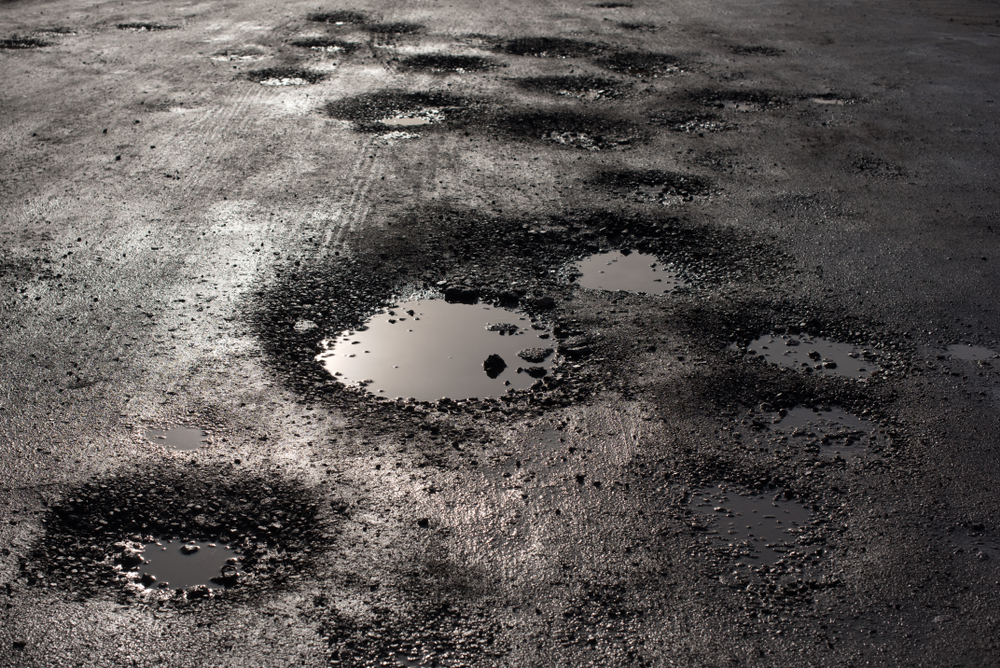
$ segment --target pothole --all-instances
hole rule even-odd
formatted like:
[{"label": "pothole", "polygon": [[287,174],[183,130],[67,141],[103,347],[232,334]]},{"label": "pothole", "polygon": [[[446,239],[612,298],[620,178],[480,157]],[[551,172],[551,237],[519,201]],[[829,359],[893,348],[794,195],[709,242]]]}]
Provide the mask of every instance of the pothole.
[{"label": "pothole", "polygon": [[802,504],[784,497],[779,493],[770,493],[766,495],[741,495],[721,483],[692,493],[689,502],[692,512],[706,521],[709,534],[738,552],[740,561],[757,564],[774,564],[789,550],[793,548],[798,534],[812,518],[812,512]]},{"label": "pothole", "polygon": [[769,334],[752,341],[746,349],[749,354],[762,356],[768,362],[795,369],[860,379],[869,377],[873,371],[879,370],[877,365],[865,359],[861,350],[850,345],[818,337],[798,336],[787,334]]},{"label": "pothole", "polygon": [[360,12],[348,10],[341,10],[329,12],[319,12],[313,13],[307,16],[307,20],[314,22],[324,23],[339,26],[353,24],[360,25],[368,22],[368,16]]},{"label": "pothole", "polygon": [[405,92],[388,90],[328,102],[325,107],[326,114],[333,118],[354,122],[356,130],[366,132],[384,132],[396,126],[441,124],[447,122],[452,125],[457,125],[468,118],[469,108],[475,104],[473,100],[445,93],[433,92]]},{"label": "pothole", "polygon": [[779,93],[763,90],[730,90],[704,89],[689,93],[688,97],[692,100],[706,106],[740,112],[754,112],[785,107],[790,104],[789,99]]},{"label": "pothole", "polygon": [[492,59],[480,56],[439,54],[419,54],[401,59],[398,65],[405,70],[440,74],[476,72],[489,70],[497,67],[497,63]]},{"label": "pothole", "polygon": [[228,545],[205,541],[188,541],[172,538],[155,538],[148,536],[139,541],[126,541],[121,544],[122,551],[119,556],[123,573],[132,581],[146,589],[164,589],[181,590],[195,588],[187,592],[188,597],[203,588],[208,590],[221,589],[235,585],[243,574],[240,570],[240,554]]},{"label": "pothole", "polygon": [[136,32],[148,32],[170,30],[180,28],[176,25],[170,25],[142,22],[130,22],[128,23],[119,23],[116,27],[121,30]]},{"label": "pothole", "polygon": [[555,37],[521,37],[502,42],[494,48],[500,52],[512,55],[543,58],[568,58],[593,56],[604,52],[607,47],[595,43]]},{"label": "pothole", "polygon": [[616,25],[625,30],[637,32],[655,32],[658,30],[658,26],[652,23],[636,22],[620,22]]},{"label": "pothole", "polygon": [[870,422],[838,408],[809,408],[802,405],[789,410],[781,412],[770,426],[771,430],[785,435],[788,440],[804,448],[815,450],[816,454],[834,458],[840,457],[849,462],[865,456],[869,453],[872,443],[878,439],[876,426]]},{"label": "pothole", "polygon": [[630,145],[640,137],[639,129],[620,119],[573,112],[521,111],[498,119],[499,128],[510,136],[549,142],[572,148],[580,149],[594,152],[619,148]]},{"label": "pothole", "polygon": [[267,86],[297,86],[314,84],[324,80],[328,76],[324,73],[302,68],[288,67],[274,67],[246,72],[245,77],[249,80]]},{"label": "pothole", "polygon": [[[127,598],[133,590],[123,586],[141,579],[140,568],[147,559],[158,581],[169,581],[172,594],[186,575],[173,575],[173,565],[203,565],[227,587],[253,583],[256,589],[279,586],[291,576],[303,573],[328,540],[317,497],[300,482],[277,473],[267,474],[251,473],[241,468],[239,460],[227,465],[207,465],[191,460],[184,463],[163,461],[125,473],[113,475],[70,489],[60,502],[51,506],[44,522],[45,531],[21,567],[19,581],[29,586],[66,589],[83,596],[109,595]],[[186,555],[153,554],[154,536],[174,541],[157,547],[195,545],[199,548]],[[239,556],[238,573],[224,573],[223,562]],[[189,598],[187,590],[176,595]]]},{"label": "pothole", "polygon": [[721,119],[713,113],[695,112],[670,110],[655,112],[649,117],[650,122],[676,132],[699,133],[708,133],[720,132],[733,129],[734,125]]},{"label": "pothole", "polygon": [[185,427],[173,427],[164,429],[150,428],[145,430],[144,436],[151,443],[176,450],[186,451],[199,449],[211,444],[211,438],[209,433],[202,429]]},{"label": "pothole", "polygon": [[595,290],[622,291],[639,294],[662,294],[667,293],[684,284],[671,267],[662,263],[654,256],[639,252],[624,251],[607,252],[590,256],[575,263],[574,268],[578,275],[574,281],[582,287]]},{"label": "pothole", "polygon": [[784,54],[784,50],[775,47],[760,45],[737,45],[730,48],[731,52],[737,55],[748,56],[775,57],[780,56]]},{"label": "pothole", "polygon": [[993,350],[986,347],[964,344],[952,344],[947,347],[947,354],[951,357],[955,359],[971,361],[978,361],[998,358],[999,354]]},{"label": "pothole", "polygon": [[326,37],[310,37],[293,40],[290,45],[298,47],[326,53],[340,53],[348,55],[358,50],[362,45],[356,42],[350,42],[338,39]]},{"label": "pothole", "polygon": [[617,192],[631,194],[642,199],[651,199],[663,202],[673,199],[689,201],[696,196],[706,196],[712,193],[711,183],[708,179],[695,175],[655,170],[606,170],[598,173],[594,180],[596,184],[609,188]]},{"label": "pothole", "polygon": [[388,22],[384,23],[367,23],[363,26],[365,30],[376,34],[385,35],[402,35],[415,34],[423,32],[425,28],[422,24],[403,22]]},{"label": "pothole", "polygon": [[225,50],[214,53],[211,57],[214,60],[226,62],[249,62],[261,60],[269,56],[261,49],[256,47],[244,47],[239,49]]},{"label": "pothole", "polygon": [[553,351],[546,332],[537,329],[526,316],[511,310],[479,304],[450,303],[444,300],[424,299],[403,302],[372,317],[364,327],[338,335],[322,342],[323,351],[317,358],[336,379],[348,385],[358,385],[375,394],[429,401],[444,398],[497,397],[511,390],[526,389],[547,374],[553,363]]},{"label": "pothole", "polygon": [[613,80],[598,77],[565,75],[542,76],[514,79],[515,85],[524,90],[541,92],[547,94],[593,100],[614,98],[621,95],[622,84]]},{"label": "pothole", "polygon": [[33,37],[12,37],[10,38],[0,39],[0,49],[30,49],[46,47],[51,45],[51,43],[41,39]]},{"label": "pothole", "polygon": [[665,54],[634,52],[617,52],[604,57],[597,61],[600,65],[614,72],[629,76],[654,78],[678,73],[684,70],[681,60],[674,56]]}]

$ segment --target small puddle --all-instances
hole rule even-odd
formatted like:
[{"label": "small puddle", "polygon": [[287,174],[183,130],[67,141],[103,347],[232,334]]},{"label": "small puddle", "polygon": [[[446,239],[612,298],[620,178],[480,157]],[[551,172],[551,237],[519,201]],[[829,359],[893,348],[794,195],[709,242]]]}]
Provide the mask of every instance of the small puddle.
[{"label": "small puddle", "polygon": [[431,402],[441,398],[497,397],[512,389],[525,389],[548,372],[554,361],[548,334],[534,329],[528,317],[507,309],[482,305],[456,304],[434,299],[403,302],[372,317],[364,328],[344,333],[322,342],[324,350],[317,358],[342,383],[363,387],[372,393]]},{"label": "small puddle", "polygon": [[744,496],[725,489],[720,485],[715,485],[693,493],[689,502],[694,513],[709,521],[709,534],[734,547],[751,548],[755,554],[744,554],[740,561],[747,563],[772,564],[782,557],[782,553],[774,548],[795,541],[794,530],[805,525],[811,518],[811,511],[799,503],[789,500],[773,500],[777,492],[766,495]]},{"label": "small puddle", "polygon": [[145,438],[154,444],[178,450],[188,451],[207,446],[211,443],[210,435],[203,429],[182,427],[174,427],[165,429],[150,428],[145,431]]},{"label": "small puddle", "polygon": [[955,359],[971,361],[977,361],[990,359],[998,357],[998,353],[986,347],[963,344],[953,344],[947,347],[947,352],[949,356]]},{"label": "small puddle", "polygon": [[142,585],[148,589],[159,588],[179,589],[203,585],[210,589],[222,589],[226,587],[225,581],[235,582],[239,563],[239,554],[228,546],[202,541],[187,541],[163,539],[142,544],[136,556],[143,558],[143,563],[131,569],[138,574]]},{"label": "small puddle", "polygon": [[662,264],[655,256],[626,250],[603,253],[594,255],[575,263],[574,269],[581,274],[576,280],[577,284],[584,288],[596,290],[623,291],[639,294],[662,294],[667,293],[683,284],[672,269]]},{"label": "small puddle", "polygon": [[866,455],[876,430],[875,425],[841,409],[833,408],[822,410],[800,406],[787,411],[786,415],[770,425],[772,430],[785,433],[795,441],[812,442],[821,447],[821,454],[833,457],[840,456],[849,461]]},{"label": "small puddle", "polygon": [[848,344],[841,343],[822,338],[786,335],[765,335],[749,343],[747,353],[763,356],[768,362],[800,370],[805,369],[826,374],[856,378],[867,378],[878,366],[864,359],[860,350]]}]

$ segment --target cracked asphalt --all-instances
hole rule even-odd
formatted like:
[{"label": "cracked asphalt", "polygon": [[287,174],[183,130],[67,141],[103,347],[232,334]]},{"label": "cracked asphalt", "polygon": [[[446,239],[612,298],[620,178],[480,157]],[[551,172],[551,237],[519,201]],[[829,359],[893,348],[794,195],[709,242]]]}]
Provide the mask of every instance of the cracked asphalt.
[{"label": "cracked asphalt", "polygon": [[[649,2],[575,3],[369,2],[355,4],[7,0],[0,5],[0,348],[0,666],[993,666],[1000,651],[1000,464],[998,434],[1000,341],[998,211],[1000,16],[993,2]],[[386,396],[340,381],[317,358],[328,341],[411,299],[435,299],[514,310],[552,346],[525,351],[534,382],[494,397],[451,395],[432,401]],[[166,538],[232,547],[240,561],[207,586],[178,588],[143,577],[141,545]],[[666,294],[597,291],[576,285],[578,261],[609,250],[647,254],[677,282]],[[204,447],[181,451],[147,438],[147,430],[181,426],[204,430]]]}]

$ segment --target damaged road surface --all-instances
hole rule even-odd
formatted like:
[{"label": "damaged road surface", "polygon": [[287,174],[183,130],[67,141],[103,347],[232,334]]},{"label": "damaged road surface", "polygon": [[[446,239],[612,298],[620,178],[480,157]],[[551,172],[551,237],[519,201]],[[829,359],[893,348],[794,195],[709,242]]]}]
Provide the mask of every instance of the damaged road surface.
[{"label": "damaged road surface", "polygon": [[0,15],[3,151],[0,198],[0,666],[513,666],[993,666],[1000,652],[1000,310],[997,117],[1000,26],[991,3],[560,3],[200,3],[192,5],[9,0]]}]

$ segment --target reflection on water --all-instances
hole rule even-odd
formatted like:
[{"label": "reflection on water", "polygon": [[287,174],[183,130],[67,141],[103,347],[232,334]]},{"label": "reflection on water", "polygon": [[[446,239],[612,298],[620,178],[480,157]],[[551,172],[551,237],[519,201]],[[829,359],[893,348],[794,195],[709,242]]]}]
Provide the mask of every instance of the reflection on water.
[{"label": "reflection on water", "polygon": [[136,569],[140,574],[147,574],[156,580],[147,580],[147,588],[167,586],[172,589],[186,588],[198,585],[204,585],[211,589],[224,588],[224,584],[211,580],[220,576],[229,559],[237,560],[240,556],[228,546],[200,541],[185,541],[164,539],[144,544],[141,555],[145,562]]},{"label": "reflection on water", "polygon": [[866,379],[877,366],[863,359],[861,350],[850,345],[818,337],[783,335],[765,335],[749,343],[748,352],[761,355],[769,362],[800,370],[805,369],[826,374]]},{"label": "reflection on water", "polygon": [[145,432],[145,438],[152,443],[177,450],[194,450],[210,444],[210,438],[208,433],[202,429],[182,427],[174,427],[166,429],[149,428]]},{"label": "reflection on water", "polygon": [[340,381],[365,387],[368,391],[386,396],[432,401],[442,398],[497,397],[512,389],[524,389],[546,374],[553,362],[547,333],[536,330],[526,316],[515,311],[478,304],[454,304],[441,300],[415,300],[401,303],[372,317],[363,330],[346,332],[323,342],[324,351],[317,358]]},{"label": "reflection on water", "polygon": [[640,294],[662,294],[668,292],[682,284],[670,267],[663,265],[655,256],[626,250],[597,254],[584,259],[575,264],[575,269],[581,274],[576,281],[582,288],[622,291]]}]

